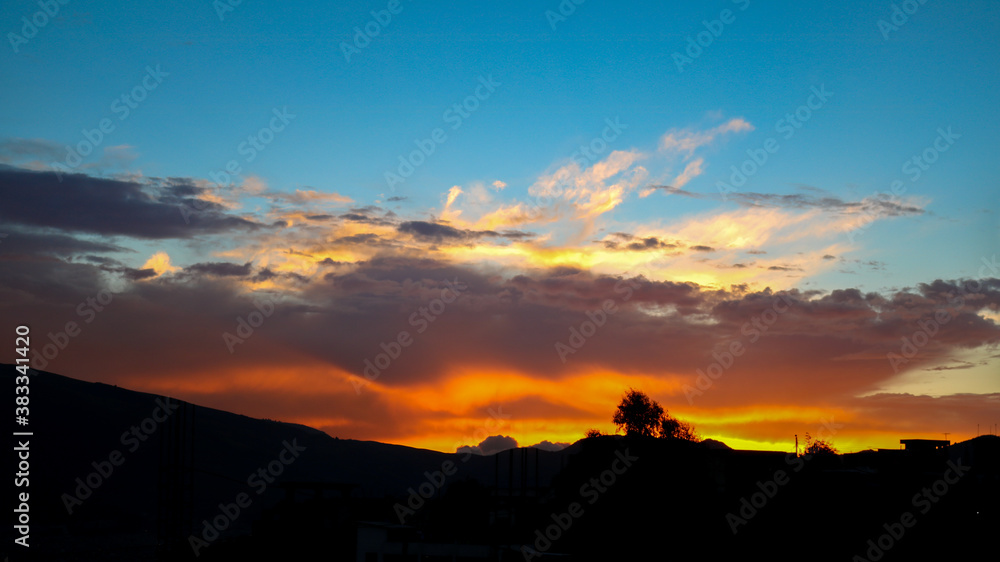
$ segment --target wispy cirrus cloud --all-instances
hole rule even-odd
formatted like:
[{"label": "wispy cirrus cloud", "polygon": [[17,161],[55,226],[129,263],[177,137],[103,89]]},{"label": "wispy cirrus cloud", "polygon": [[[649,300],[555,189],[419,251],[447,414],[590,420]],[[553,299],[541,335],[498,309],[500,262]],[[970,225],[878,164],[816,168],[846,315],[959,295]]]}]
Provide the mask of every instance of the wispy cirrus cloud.
[{"label": "wispy cirrus cloud", "polygon": [[678,154],[688,159],[692,158],[696,150],[712,143],[718,139],[730,133],[747,132],[754,130],[754,126],[742,118],[734,118],[715,127],[705,130],[697,130],[692,128],[678,129],[672,129],[661,137],[658,148],[662,152],[670,154]]},{"label": "wispy cirrus cloud", "polygon": [[[743,207],[762,207],[800,209],[816,209],[838,213],[882,217],[914,216],[925,214],[928,200],[914,195],[906,198],[893,197],[885,194],[878,194],[855,201],[846,201],[816,188],[810,188],[810,191],[823,195],[815,195],[799,193],[789,194],[776,194],[749,192],[735,192],[726,194],[726,200],[730,200]],[[672,195],[705,200],[722,201],[722,196],[717,193],[700,193],[680,189],[681,185],[657,185],[650,188]]]}]

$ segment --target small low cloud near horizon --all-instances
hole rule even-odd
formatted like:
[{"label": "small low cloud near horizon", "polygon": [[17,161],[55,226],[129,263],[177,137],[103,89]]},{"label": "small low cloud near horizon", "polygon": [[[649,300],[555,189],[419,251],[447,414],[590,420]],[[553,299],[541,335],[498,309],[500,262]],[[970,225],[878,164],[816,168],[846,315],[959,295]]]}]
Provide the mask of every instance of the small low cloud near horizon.
[{"label": "small low cloud near horizon", "polygon": [[[574,443],[591,428],[614,435],[613,410],[628,388],[640,389],[703,436],[743,449],[792,451],[796,436],[836,426],[831,441],[842,451],[897,447],[905,438],[969,439],[994,423],[1000,394],[1000,225],[995,98],[1000,75],[980,63],[995,56],[985,38],[1000,33],[996,5],[978,0],[961,10],[929,2],[888,34],[878,24],[892,8],[860,2],[790,8],[731,3],[736,20],[683,66],[675,62],[720,9],[641,2],[626,12],[598,3],[582,3],[565,21],[549,22],[540,6],[525,2],[479,7],[410,3],[347,61],[334,46],[370,19],[371,6],[350,2],[307,12],[245,3],[220,17],[212,7],[145,6],[137,11],[117,2],[68,11],[1,56],[13,81],[0,103],[0,313],[10,326],[31,326],[33,368],[177,398],[236,413],[309,425],[334,436],[488,455],[522,444],[553,451]],[[19,22],[38,8],[10,2],[0,8],[0,21]],[[109,37],[92,29],[145,29],[153,21],[157,33]],[[248,36],[261,37],[260,53],[245,56]],[[13,363],[17,355],[11,345],[0,350],[0,362]]]},{"label": "small low cloud near horizon", "polygon": [[519,443],[512,437],[501,435],[495,435],[486,438],[476,446],[469,446],[461,447],[455,452],[462,453],[469,453],[481,455],[492,455],[505,450],[517,448]]}]

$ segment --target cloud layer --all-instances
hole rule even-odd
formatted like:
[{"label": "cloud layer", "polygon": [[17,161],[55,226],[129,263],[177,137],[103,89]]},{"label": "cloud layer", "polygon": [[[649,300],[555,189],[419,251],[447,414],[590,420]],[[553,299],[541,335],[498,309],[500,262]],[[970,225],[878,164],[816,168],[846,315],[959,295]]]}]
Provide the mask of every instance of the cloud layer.
[{"label": "cloud layer", "polygon": [[[389,441],[448,450],[466,446],[484,454],[521,442],[559,448],[593,426],[612,433],[611,412],[626,387],[643,388],[677,416],[693,421],[700,434],[741,446],[774,448],[830,419],[844,425],[841,449],[892,445],[896,438],[973,425],[997,407],[996,386],[961,384],[963,374],[995,363],[1000,335],[1000,271],[988,258],[975,279],[928,279],[921,284],[872,292],[851,288],[806,289],[803,280],[842,267],[883,267],[880,261],[847,257],[853,248],[843,237],[863,214],[879,220],[924,214],[925,202],[870,198],[855,202],[817,191],[791,194],[731,193],[727,204],[667,222],[621,223],[613,220],[614,209],[655,192],[697,200],[717,199],[679,188],[703,170],[702,150],[727,135],[753,130],[748,121],[734,119],[705,131],[668,131],[655,151],[619,150],[591,163],[560,163],[530,183],[522,200],[501,180],[448,189],[439,208],[410,216],[312,189],[277,192],[255,177],[227,190],[190,178],[97,177],[0,166],[0,303],[4,317],[31,323],[37,368],[162,393],[246,414],[306,423],[343,437]],[[899,391],[900,378],[922,372],[948,378],[957,391],[915,396]],[[673,188],[656,185],[643,163],[658,157],[679,160],[683,167]],[[487,439],[473,437],[496,407],[510,414],[509,424]],[[81,330],[63,347],[57,343],[71,321]]]}]

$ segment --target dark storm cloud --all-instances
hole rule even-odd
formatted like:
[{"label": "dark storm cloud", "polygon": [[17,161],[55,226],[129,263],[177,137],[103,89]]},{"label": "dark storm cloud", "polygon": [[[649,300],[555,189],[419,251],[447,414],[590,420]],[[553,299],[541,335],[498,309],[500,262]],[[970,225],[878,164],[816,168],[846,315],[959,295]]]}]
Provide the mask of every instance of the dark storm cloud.
[{"label": "dark storm cloud", "polygon": [[[413,422],[406,410],[375,390],[357,395],[348,381],[325,371],[363,376],[365,366],[404,330],[414,340],[375,381],[392,389],[437,384],[459,370],[481,366],[543,380],[558,380],[582,371],[661,376],[688,385],[736,340],[746,350],[697,403],[706,407],[733,407],[749,404],[816,405],[840,396],[847,401],[895,376],[885,354],[899,353],[903,337],[912,337],[921,322],[947,314],[948,320],[906,365],[915,369],[939,363],[954,352],[1000,341],[1000,327],[977,312],[1000,309],[1000,279],[975,282],[941,280],[884,294],[849,288],[828,293],[747,289],[711,290],[692,284],[593,275],[581,270],[536,270],[510,278],[428,258],[379,257],[344,268],[324,268],[312,278],[296,277],[297,288],[287,294],[262,291],[255,299],[269,298],[274,308],[246,342],[229,351],[222,334],[236,334],[237,321],[259,308],[232,277],[175,275],[152,278],[148,271],[118,269],[115,299],[52,364],[51,369],[74,376],[120,383],[140,377],[144,384],[205,386],[202,402],[252,413],[273,408],[296,417],[329,417],[331,412],[350,412],[352,436],[404,435]],[[105,287],[105,277],[116,265],[108,261],[70,263],[38,255],[11,265],[0,260],[0,312],[4,317],[32,319],[36,333],[56,332],[70,320],[80,321],[75,307]],[[309,373],[311,397],[291,384],[279,390],[239,386],[235,381],[259,373]],[[569,345],[573,330],[597,317],[602,325],[562,362],[555,344]],[[511,403],[535,418],[555,412],[570,419],[582,414],[559,410],[564,404],[522,400]],[[260,280],[274,280],[283,274],[264,269],[256,274]],[[614,312],[601,315],[610,301]],[[450,405],[452,410],[476,406]]]},{"label": "dark storm cloud", "polygon": [[126,279],[134,281],[156,277],[156,271],[153,269],[143,269],[123,268],[118,270]]},{"label": "dark storm cloud", "polygon": [[626,233],[616,232],[611,235],[614,239],[601,241],[605,248],[611,250],[645,251],[650,250],[665,250],[678,248],[678,244],[665,242],[655,237],[648,237],[640,238]]},{"label": "dark storm cloud", "polygon": [[114,259],[100,256],[87,255],[82,258],[86,261],[97,264],[107,266],[118,266],[123,265],[119,261]]},{"label": "dark storm cloud", "polygon": [[[407,349],[406,368],[393,372],[393,385],[437,379],[454,365],[483,362],[556,377],[565,368],[554,349],[556,341],[567,341],[571,330],[611,300],[617,311],[572,359],[625,371],[661,370],[692,373],[710,358],[716,341],[740,336],[744,324],[774,306],[777,296],[769,291],[735,292],[704,289],[694,284],[595,276],[585,272],[545,271],[503,279],[455,265],[422,258],[375,258],[341,273],[327,273],[311,279],[295,274],[302,287],[295,298],[309,304],[310,313],[301,315],[288,308],[270,318],[260,338],[360,374],[365,359],[380,350],[379,345],[405,329],[424,344]],[[913,334],[917,321],[945,309],[954,319],[925,349],[929,358],[939,348],[970,347],[997,339],[998,327],[975,313],[984,308],[1000,309],[1000,281],[988,278],[977,292],[968,292],[960,303],[955,297],[964,285],[958,282],[939,281],[889,295],[846,289],[824,294],[783,292],[791,307],[769,329],[765,343],[757,342],[761,349],[808,336],[822,351],[803,359],[814,368],[818,358],[871,349],[882,349],[882,357],[871,364],[885,375],[884,352],[896,349],[900,337]],[[151,347],[167,356],[168,329],[154,317],[168,309],[174,314],[186,311],[203,320],[182,329],[203,331],[206,343],[218,338],[236,316],[252,310],[225,279],[250,273],[250,264],[201,264],[192,270],[203,274],[195,284],[160,277],[134,286],[135,303],[148,302],[132,311],[122,304],[119,331],[142,341],[142,328],[136,328],[135,317],[152,327],[142,348]],[[56,279],[87,278],[99,267],[37,260],[21,266],[22,275],[8,267],[1,286],[57,303],[64,294],[67,306],[87,295]],[[431,320],[414,315],[454,287],[459,287],[459,296]],[[266,269],[256,274],[259,281],[282,275]],[[239,361],[226,354],[210,362]],[[649,310],[674,310],[674,314],[649,314]],[[107,320],[111,342],[115,321]],[[198,306],[178,306],[178,298]],[[673,351],[663,356],[664,344]]]},{"label": "dark storm cloud", "polygon": [[382,240],[376,233],[361,233],[353,235],[334,239],[334,244],[355,245],[371,245],[375,246],[380,245],[390,245],[389,241]]},{"label": "dark storm cloud", "polygon": [[471,241],[486,237],[500,237],[499,233],[490,230],[480,231],[475,231],[464,229],[459,229],[445,224],[422,221],[405,221],[398,226],[398,232],[409,234],[419,239],[438,243],[450,241],[454,242]]},{"label": "dark storm cloud", "polygon": [[249,275],[252,271],[252,262],[247,262],[242,265],[225,262],[208,262],[204,263],[197,263],[185,268],[185,272],[198,275],[208,275],[220,277],[244,277]]},{"label": "dark storm cloud", "polygon": [[377,226],[393,226],[397,223],[390,218],[396,215],[387,213],[380,217],[374,215],[382,209],[372,206],[351,209],[349,213],[341,214],[339,218],[349,221],[362,223]]},{"label": "dark storm cloud", "polygon": [[519,240],[536,237],[537,235],[534,233],[527,232],[515,230],[507,230],[500,233],[501,237],[514,240]]},{"label": "dark storm cloud", "polygon": [[[172,181],[148,185],[131,181],[92,177],[82,174],[65,174],[60,176],[53,172],[35,172],[0,165],[0,221],[32,227],[113,236],[128,236],[147,239],[188,238],[201,234],[260,228],[258,224],[226,213],[220,206],[191,199],[195,189],[189,184]],[[186,224],[179,206],[187,204],[190,209],[204,209],[191,213]]]},{"label": "dark storm cloud", "polygon": [[36,232],[19,229],[8,229],[0,247],[1,253],[47,254],[65,256],[84,253],[132,252],[130,249],[107,242],[90,240],[53,232]]}]

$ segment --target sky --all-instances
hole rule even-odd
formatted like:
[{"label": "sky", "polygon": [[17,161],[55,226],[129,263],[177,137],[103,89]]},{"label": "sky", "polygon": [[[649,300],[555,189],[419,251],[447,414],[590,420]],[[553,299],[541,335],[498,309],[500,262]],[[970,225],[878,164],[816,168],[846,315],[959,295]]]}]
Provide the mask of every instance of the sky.
[{"label": "sky", "polygon": [[[1000,5],[988,1],[612,3],[599,0],[451,4],[405,0],[328,3],[207,0],[141,5],[111,1],[16,0],[0,6],[0,302],[5,325],[30,325],[34,368],[166,395],[243,414],[311,425],[333,435],[449,451],[504,441],[558,447],[594,428],[613,434],[612,412],[627,388],[639,388],[706,437],[747,449],[793,450],[795,435],[824,433],[842,451],[898,447],[902,438],[968,439],[1000,421],[1000,239],[998,163]],[[18,357],[7,345],[0,362]]]}]

